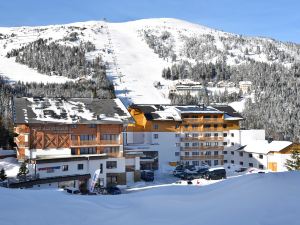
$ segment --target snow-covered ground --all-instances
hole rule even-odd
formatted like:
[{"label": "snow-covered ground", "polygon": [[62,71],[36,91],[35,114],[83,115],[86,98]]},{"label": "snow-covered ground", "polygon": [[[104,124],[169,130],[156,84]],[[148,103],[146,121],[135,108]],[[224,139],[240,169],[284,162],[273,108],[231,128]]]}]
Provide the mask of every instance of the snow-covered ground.
[{"label": "snow-covered ground", "polygon": [[22,224],[38,225],[49,224],[77,225],[94,224],[119,225],[121,224],[140,225],[166,224],[181,225],[193,224],[218,225],[228,224],[233,225],[251,225],[255,224],[278,225],[288,224],[293,225],[299,225],[298,214],[300,176],[300,172],[286,172],[284,173],[254,174],[228,179],[208,186],[186,185],[177,185],[165,186],[114,196],[89,196],[71,195],[61,191],[53,190],[16,190],[0,188],[1,203],[0,208],[0,223],[5,225]]}]

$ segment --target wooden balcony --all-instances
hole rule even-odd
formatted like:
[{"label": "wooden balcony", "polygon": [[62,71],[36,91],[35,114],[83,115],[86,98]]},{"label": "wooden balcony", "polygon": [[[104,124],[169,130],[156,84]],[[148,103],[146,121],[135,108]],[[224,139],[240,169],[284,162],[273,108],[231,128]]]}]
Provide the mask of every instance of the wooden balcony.
[{"label": "wooden balcony", "polygon": [[123,143],[119,140],[71,140],[71,147],[86,146],[107,146],[105,145],[111,146],[115,145],[118,146],[122,144]]},{"label": "wooden balcony", "polygon": [[200,155],[196,156],[181,156],[180,159],[183,160],[215,160],[219,159],[223,160],[224,158],[224,156],[222,155]]},{"label": "wooden balcony", "polygon": [[213,136],[207,137],[200,136],[202,137],[185,137],[180,139],[182,143],[183,142],[190,142],[205,141],[223,141],[224,139],[224,137],[217,137]]},{"label": "wooden balcony", "polygon": [[224,146],[194,146],[194,147],[192,146],[190,147],[181,147],[181,151],[187,151],[202,150],[224,150]]},{"label": "wooden balcony", "polygon": [[185,123],[192,124],[200,124],[211,123],[215,124],[224,123],[224,120],[221,118],[206,118],[208,119],[204,118],[183,118],[183,122]]}]

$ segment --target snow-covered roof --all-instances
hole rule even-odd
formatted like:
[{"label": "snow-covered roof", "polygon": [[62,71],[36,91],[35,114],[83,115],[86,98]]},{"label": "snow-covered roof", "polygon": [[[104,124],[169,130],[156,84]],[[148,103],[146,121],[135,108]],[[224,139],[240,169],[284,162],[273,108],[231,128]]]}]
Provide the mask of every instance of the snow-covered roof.
[{"label": "snow-covered roof", "polygon": [[286,141],[273,141],[269,143],[267,140],[254,140],[243,148],[241,150],[245,152],[263,154],[267,154],[270,152],[279,152],[285,148],[292,144],[292,142]]},{"label": "snow-covered roof", "polygon": [[216,107],[200,105],[158,105],[152,104],[154,105],[144,104],[134,104],[129,107],[137,109],[144,113],[147,120],[161,120],[178,121],[182,121],[182,114],[226,114],[225,120],[240,120],[244,118],[241,115],[233,110],[230,106],[220,106]]},{"label": "snow-covered roof", "polygon": [[84,124],[126,123],[133,122],[133,120],[126,108],[119,99],[106,99],[84,98],[48,98],[37,97],[33,98],[14,98],[15,114],[15,123],[47,123]]}]

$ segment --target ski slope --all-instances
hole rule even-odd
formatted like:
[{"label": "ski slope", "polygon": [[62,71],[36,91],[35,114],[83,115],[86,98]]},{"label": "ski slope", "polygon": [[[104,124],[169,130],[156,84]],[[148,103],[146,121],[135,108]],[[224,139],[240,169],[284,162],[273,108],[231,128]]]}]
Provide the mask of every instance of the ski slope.
[{"label": "ski slope", "polygon": [[298,215],[300,176],[300,172],[286,172],[284,173],[252,174],[230,179],[206,186],[193,186],[181,185],[163,186],[150,189],[137,191],[129,194],[124,194],[117,196],[89,196],[71,195],[61,191],[53,190],[16,190],[0,188],[1,203],[0,208],[0,224],[7,225],[24,224],[37,225],[52,224],[75,225],[101,224],[110,225],[154,225],[164,225],[168,224],[177,225],[222,225],[226,224],[235,225],[251,225],[255,224],[270,225],[299,225]]}]

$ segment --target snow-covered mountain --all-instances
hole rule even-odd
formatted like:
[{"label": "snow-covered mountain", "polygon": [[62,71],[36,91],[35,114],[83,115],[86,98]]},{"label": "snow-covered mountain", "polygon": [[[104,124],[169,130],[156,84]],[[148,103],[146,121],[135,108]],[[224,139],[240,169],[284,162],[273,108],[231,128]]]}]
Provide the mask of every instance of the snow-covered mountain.
[{"label": "snow-covered mountain", "polygon": [[[35,70],[15,62],[13,58],[6,58],[6,54],[13,49],[17,49],[40,38],[49,40],[64,45],[77,46],[82,42],[91,41],[95,46],[97,50],[87,53],[87,58],[92,59],[99,55],[108,65],[108,75],[114,84],[117,96],[121,98],[126,102],[143,103],[169,103],[168,90],[173,81],[162,79],[162,73],[163,69],[181,60],[186,60],[192,63],[199,62],[210,62],[225,61],[229,65],[237,65],[246,63],[252,60],[262,62],[271,63],[276,62],[288,67],[293,63],[300,61],[300,46],[292,43],[286,43],[267,38],[251,37],[246,37],[216,30],[210,28],[180,20],[163,18],[159,19],[147,19],[121,23],[110,23],[103,21],[95,21],[58,25],[30,27],[0,28],[0,74],[16,81],[62,83],[73,79],[60,76],[51,76],[39,73]],[[154,82],[160,82],[162,85],[160,89],[154,87]],[[72,80],[76,82],[77,78]]]}]

